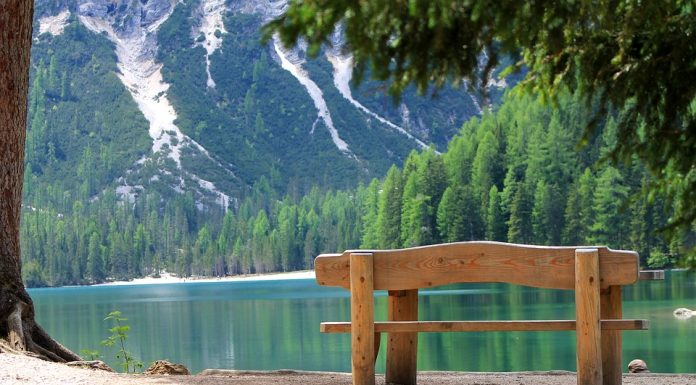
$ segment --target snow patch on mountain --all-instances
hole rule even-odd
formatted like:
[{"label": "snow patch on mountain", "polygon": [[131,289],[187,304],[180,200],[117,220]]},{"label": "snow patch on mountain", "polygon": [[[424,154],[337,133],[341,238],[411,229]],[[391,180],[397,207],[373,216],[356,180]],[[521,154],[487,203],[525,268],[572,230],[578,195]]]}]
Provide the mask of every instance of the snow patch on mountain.
[{"label": "snow patch on mountain", "polygon": [[[231,175],[235,176],[229,168],[224,166],[210,155],[204,147],[184,134],[174,122],[177,117],[176,111],[167,98],[168,84],[164,82],[161,70],[163,65],[154,61],[156,46],[156,31],[173,12],[174,4],[166,8],[167,2],[160,2],[154,5],[158,12],[139,12],[143,17],[139,24],[121,25],[115,28],[109,20],[108,16],[100,13],[98,4],[88,3],[80,7],[79,19],[85,27],[96,33],[104,33],[116,45],[118,76],[132,96],[141,111],[150,124],[148,133],[153,140],[152,150],[153,154],[161,153],[174,161],[178,169],[182,169],[181,157],[185,147],[193,147]],[[184,171],[184,175],[197,183],[199,187],[216,196],[216,201],[226,208],[230,197],[217,189],[212,182],[207,181],[191,173]],[[138,163],[144,163],[144,159]]]},{"label": "snow patch on mountain", "polygon": [[[311,79],[309,75],[302,67],[305,62],[298,53],[306,49],[301,46],[290,50],[285,49],[278,36],[274,35],[272,39],[273,48],[280,61],[281,67],[292,74],[305,88],[313,101],[318,113],[317,118],[313,124],[310,133],[313,133],[319,121],[322,121],[327,128],[334,144],[341,152],[352,158],[357,159],[355,155],[350,149],[348,145],[340,136],[335,126],[329,109],[322,92],[318,85]],[[288,4],[288,0],[243,0],[236,3],[232,6],[233,11],[249,14],[255,14],[260,16],[264,22],[271,20],[281,15],[287,8]]]},{"label": "snow patch on mountain", "polygon": [[169,85],[163,81],[161,71],[162,65],[154,62],[154,56],[145,51],[147,37],[148,31],[142,29],[141,33],[120,37],[108,21],[95,17],[79,15],[79,19],[86,27],[96,33],[104,32],[115,45],[118,61],[117,65],[120,72],[118,76],[131,94],[145,117],[150,123],[149,134],[153,140],[152,152],[156,153],[161,151],[165,145],[169,147],[169,155],[175,162],[180,169],[181,166],[181,151],[184,144],[185,136],[174,123],[177,115],[166,95]]},{"label": "snow patch on mountain", "polygon": [[345,56],[333,54],[327,52],[326,57],[333,67],[333,74],[334,84],[344,98],[361,111],[402,134],[414,141],[422,148],[427,148],[426,144],[401,127],[391,122],[372,111],[353,98],[350,86],[350,82],[352,78],[353,62],[352,56],[348,55]]},{"label": "snow patch on mountain", "polygon": [[70,14],[69,10],[65,9],[58,14],[53,16],[46,16],[39,19],[39,34],[49,33],[55,36],[60,35],[68,24],[68,21]]},{"label": "snow patch on mountain", "polygon": [[200,11],[202,15],[201,24],[194,33],[195,44],[203,47],[206,51],[205,59],[206,61],[207,85],[210,88],[215,88],[216,84],[212,78],[210,71],[210,56],[222,46],[223,35],[227,33],[224,26],[223,17],[226,11],[225,0],[202,0]]},{"label": "snow patch on mountain", "polygon": [[[303,61],[296,52],[285,50],[282,45],[278,37],[274,35],[273,40],[273,44],[275,51],[280,59],[282,68],[291,73],[306,89],[313,101],[318,113],[318,117],[324,122],[330,133],[333,142],[338,149],[349,156],[355,158],[355,156],[349,148],[348,144],[340,138],[338,131],[334,125],[330,112],[321,90],[315,82],[310,78],[308,73],[302,67]],[[316,121],[312,129],[313,131]]]},{"label": "snow patch on mountain", "polygon": [[211,182],[200,178],[194,175],[190,175],[193,180],[198,183],[199,187],[207,191],[212,194],[216,197],[215,202],[222,207],[226,209],[229,207],[230,200],[230,196],[218,190],[215,185]]}]

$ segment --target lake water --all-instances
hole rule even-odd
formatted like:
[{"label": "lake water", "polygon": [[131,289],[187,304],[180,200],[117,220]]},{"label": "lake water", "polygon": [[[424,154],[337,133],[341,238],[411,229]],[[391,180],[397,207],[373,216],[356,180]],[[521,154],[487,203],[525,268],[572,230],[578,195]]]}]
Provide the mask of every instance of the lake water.
[{"label": "lake water", "polygon": [[[113,349],[100,346],[99,342],[107,337],[109,324],[102,319],[112,310],[120,310],[132,326],[127,343],[128,350],[147,364],[158,358],[185,364],[193,373],[208,368],[251,369],[279,369],[283,368],[350,372],[350,340],[348,335],[319,334],[319,322],[349,320],[350,314],[348,292],[342,289],[321,287],[311,280],[298,280],[56,288],[30,290],[39,323],[54,337],[75,352],[85,349],[98,349],[112,367],[118,368]],[[505,371],[575,369],[575,332],[490,332],[486,333],[420,333],[418,370],[488,371]],[[671,313],[678,307],[696,308],[696,276],[682,272],[667,272],[667,280],[643,282],[624,288],[624,318],[649,318],[650,331],[624,331],[623,368],[633,358],[643,358],[653,372],[696,372],[696,317],[686,320],[676,320]],[[438,320],[479,319],[574,319],[573,291],[545,290],[499,284],[470,284],[444,287],[420,292],[420,318]],[[376,312],[381,319],[386,318],[386,293],[377,293]],[[384,335],[376,369],[383,372],[386,341]]]}]

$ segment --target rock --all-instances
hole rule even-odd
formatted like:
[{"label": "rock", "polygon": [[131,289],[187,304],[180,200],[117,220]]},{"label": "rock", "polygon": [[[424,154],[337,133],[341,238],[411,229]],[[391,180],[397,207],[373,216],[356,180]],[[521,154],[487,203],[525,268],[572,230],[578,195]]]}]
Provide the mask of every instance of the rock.
[{"label": "rock", "polygon": [[675,318],[685,320],[683,319],[688,319],[694,316],[696,316],[696,312],[686,308],[679,308],[675,310],[674,310],[673,314]]},{"label": "rock", "polygon": [[165,17],[170,10],[173,5],[167,0],[154,0],[146,2],[142,7],[141,16],[141,26],[148,26],[152,24]]},{"label": "rock", "polygon": [[630,373],[647,373],[651,372],[648,369],[647,365],[643,360],[639,359],[634,359],[628,364],[628,368]]},{"label": "rock", "polygon": [[108,8],[106,4],[101,2],[86,2],[79,5],[78,10],[78,14],[93,17],[97,17],[102,19],[106,18],[108,12]]},{"label": "rock", "polygon": [[149,375],[189,375],[190,373],[188,369],[184,365],[172,363],[165,360],[157,360],[143,373]]},{"label": "rock", "polygon": [[89,361],[77,361],[67,362],[66,365],[74,367],[84,368],[88,369],[101,370],[109,372],[114,372],[114,370],[108,366],[105,362],[98,360],[93,360]]}]

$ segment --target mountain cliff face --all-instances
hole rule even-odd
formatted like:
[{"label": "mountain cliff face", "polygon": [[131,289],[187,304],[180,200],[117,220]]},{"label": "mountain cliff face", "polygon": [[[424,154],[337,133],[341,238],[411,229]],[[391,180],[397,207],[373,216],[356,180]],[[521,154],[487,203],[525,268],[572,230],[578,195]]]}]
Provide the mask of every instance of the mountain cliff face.
[{"label": "mountain cliff face", "polygon": [[286,1],[162,0],[38,0],[36,6],[28,151],[29,178],[44,182],[77,178],[85,196],[95,196],[110,186],[123,198],[131,199],[152,189],[164,195],[190,192],[200,204],[227,207],[256,183],[266,183],[277,191],[307,191],[311,185],[346,187],[385,173],[390,164],[400,164],[412,150],[432,145],[442,151],[463,122],[482,112],[480,94],[464,89],[442,89],[434,97],[424,98],[407,91],[399,104],[394,104],[379,82],[365,81],[358,89],[351,81],[352,58],[344,52],[340,30],[318,59],[309,59],[303,46],[287,50],[275,37],[267,44],[260,44],[259,27],[282,11]]}]

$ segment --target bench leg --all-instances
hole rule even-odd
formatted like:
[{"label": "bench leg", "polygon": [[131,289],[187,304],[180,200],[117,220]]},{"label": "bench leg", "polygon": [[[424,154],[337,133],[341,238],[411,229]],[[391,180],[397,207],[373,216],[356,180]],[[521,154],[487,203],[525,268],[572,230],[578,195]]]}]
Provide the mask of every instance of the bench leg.
[{"label": "bench leg", "polygon": [[600,320],[600,289],[599,256],[597,249],[577,249],[575,253],[575,290],[576,312],[577,364],[577,385],[602,385],[601,327]]},{"label": "bench leg", "polygon": [[[603,385],[622,385],[622,336],[620,330],[602,330],[601,334],[602,346],[602,361]],[[623,317],[622,312],[622,307],[621,286],[610,286],[607,290],[602,290],[600,298],[601,306],[601,319],[620,319]]]},{"label": "bench leg", "polygon": [[375,385],[375,349],[374,312],[373,259],[372,254],[362,253],[355,253],[350,255],[351,310],[351,341],[353,385]]},{"label": "bench leg", "polygon": [[[391,383],[405,385],[416,385],[417,343],[417,333],[414,332],[410,333],[388,333],[386,369],[385,378],[387,383]],[[388,302],[388,320],[393,321],[414,321],[418,320],[418,289],[413,290],[395,291],[389,291]]]}]

